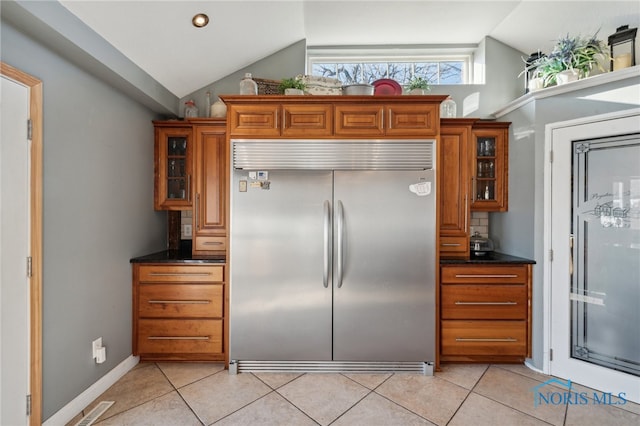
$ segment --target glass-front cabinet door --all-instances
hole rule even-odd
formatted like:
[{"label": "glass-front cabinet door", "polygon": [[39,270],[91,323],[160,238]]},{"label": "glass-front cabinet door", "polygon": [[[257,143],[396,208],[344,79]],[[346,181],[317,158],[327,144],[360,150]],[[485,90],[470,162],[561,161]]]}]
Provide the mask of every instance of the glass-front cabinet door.
[{"label": "glass-front cabinet door", "polygon": [[191,208],[192,204],[191,186],[192,170],[192,157],[193,145],[192,128],[190,124],[172,123],[155,123],[155,185],[154,206],[155,210],[186,210]]},{"label": "glass-front cabinet door", "polygon": [[477,122],[473,127],[472,164],[473,170],[472,201],[471,210],[476,211],[507,211],[508,205],[507,183],[508,171],[508,129],[510,122]]}]

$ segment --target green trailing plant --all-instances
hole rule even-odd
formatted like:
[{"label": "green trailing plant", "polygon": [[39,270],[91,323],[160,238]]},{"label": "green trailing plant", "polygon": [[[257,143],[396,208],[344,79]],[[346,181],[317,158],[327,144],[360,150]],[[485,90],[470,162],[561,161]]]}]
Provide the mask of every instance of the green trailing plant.
[{"label": "green trailing plant", "polygon": [[306,84],[302,80],[295,78],[286,78],[280,81],[279,88],[279,93],[284,94],[286,89],[298,89],[303,91],[306,90]]},{"label": "green trailing plant", "polygon": [[556,78],[559,73],[566,70],[573,70],[578,73],[579,78],[587,78],[594,68],[604,71],[602,65],[609,57],[608,50],[602,41],[597,39],[597,33],[588,38],[578,36],[572,37],[568,35],[564,37],[559,38],[550,53],[539,58],[530,65],[528,69],[534,69],[534,77],[538,77],[543,80],[544,88],[556,84]]},{"label": "green trailing plant", "polygon": [[414,76],[409,82],[406,87],[406,90],[409,91],[416,89],[421,89],[426,91],[430,90],[430,86],[428,82],[429,81],[424,78],[419,76]]}]

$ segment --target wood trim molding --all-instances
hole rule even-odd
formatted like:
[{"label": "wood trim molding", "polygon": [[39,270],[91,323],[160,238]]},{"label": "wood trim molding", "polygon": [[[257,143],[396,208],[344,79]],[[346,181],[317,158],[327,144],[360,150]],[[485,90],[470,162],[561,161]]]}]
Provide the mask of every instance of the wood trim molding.
[{"label": "wood trim molding", "polygon": [[31,214],[30,221],[31,232],[30,245],[30,250],[32,261],[32,276],[30,282],[30,377],[31,413],[29,421],[31,426],[40,425],[42,421],[42,262],[42,231],[43,169],[43,110],[42,81],[7,64],[0,61],[0,74],[5,77],[24,85],[30,88],[29,114],[32,124],[30,178],[30,210]]}]

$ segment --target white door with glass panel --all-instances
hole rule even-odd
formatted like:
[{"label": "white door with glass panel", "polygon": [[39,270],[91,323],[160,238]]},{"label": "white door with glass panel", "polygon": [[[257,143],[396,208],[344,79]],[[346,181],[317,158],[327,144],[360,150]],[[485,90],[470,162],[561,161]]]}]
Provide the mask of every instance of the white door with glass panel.
[{"label": "white door with glass panel", "polygon": [[551,283],[550,346],[553,352],[550,368],[550,374],[614,395],[622,394],[626,400],[640,402],[640,112],[636,111],[617,117],[609,115],[580,124],[560,126],[552,130],[551,147],[554,159],[551,168],[551,246],[554,260],[550,263]]}]

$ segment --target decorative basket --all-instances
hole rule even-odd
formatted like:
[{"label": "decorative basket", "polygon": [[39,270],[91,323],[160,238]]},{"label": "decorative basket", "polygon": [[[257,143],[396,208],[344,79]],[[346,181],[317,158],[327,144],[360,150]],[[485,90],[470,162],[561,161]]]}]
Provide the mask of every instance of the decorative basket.
[{"label": "decorative basket", "polygon": [[253,78],[257,85],[258,89],[258,95],[279,95],[279,86],[282,81],[276,80],[263,79],[257,78]]}]

